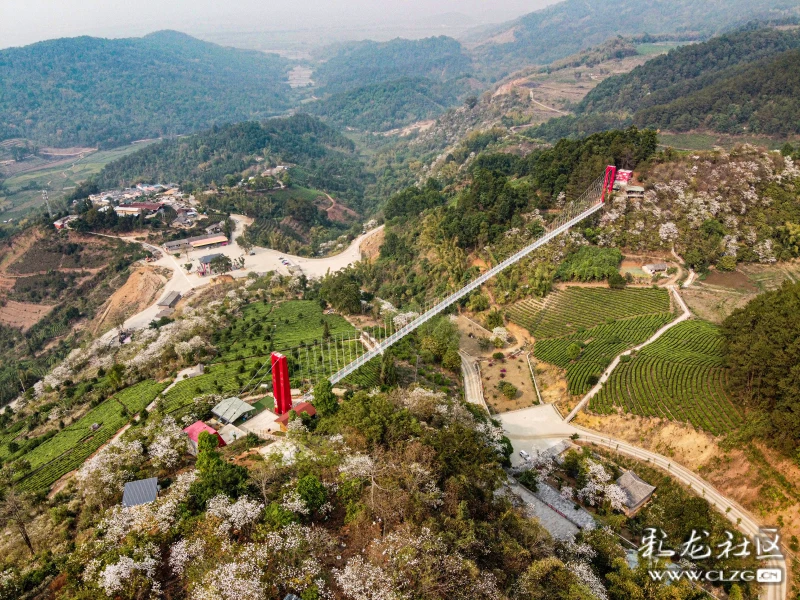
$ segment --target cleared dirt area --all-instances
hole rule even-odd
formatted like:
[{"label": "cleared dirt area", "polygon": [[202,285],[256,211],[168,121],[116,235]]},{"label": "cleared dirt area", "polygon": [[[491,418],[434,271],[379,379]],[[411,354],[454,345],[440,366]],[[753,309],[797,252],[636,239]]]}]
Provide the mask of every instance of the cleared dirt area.
[{"label": "cleared dirt area", "polygon": [[35,324],[52,310],[55,306],[19,302],[7,300],[3,306],[0,306],[0,324],[26,331]]},{"label": "cleared dirt area", "polygon": [[759,291],[757,287],[743,272],[737,271],[723,272],[725,271],[711,270],[702,282],[708,285],[724,287],[738,290],[746,292],[750,291],[754,292]]},{"label": "cleared dirt area", "polygon": [[[508,359],[484,361],[480,363],[485,400],[494,413],[500,413],[529,407],[539,403],[536,395],[528,365],[524,353],[520,353],[517,357]],[[497,386],[502,382],[506,382],[515,386],[518,391],[514,398],[507,398]]]},{"label": "cleared dirt area", "polygon": [[141,266],[132,271],[125,284],[115,292],[98,312],[98,316],[91,327],[92,331],[96,335],[109,330],[132,315],[138,313],[154,303],[160,291],[168,280],[170,274],[161,268],[148,266]]},{"label": "cleared dirt area", "polygon": [[631,415],[596,416],[580,413],[574,423],[623,440],[648,450],[660,453],[695,471],[725,495],[739,503],[767,523],[781,527],[782,538],[788,541],[792,535],[800,536],[800,467],[759,443],[733,444],[726,445],[721,438],[717,438],[686,425]]},{"label": "cleared dirt area", "polygon": [[569,401],[570,397],[567,390],[567,383],[564,370],[548,363],[535,361],[532,357],[537,382],[543,402],[547,404],[554,403],[565,402]]},{"label": "cleared dirt area", "polygon": [[712,271],[701,280],[696,281],[691,287],[682,291],[683,296],[692,311],[699,317],[717,323],[723,320],[736,309],[743,306],[760,293],[777,289],[786,281],[795,282],[800,281],[800,261],[794,261],[765,265],[747,264],[739,266],[736,271],[730,272]]}]

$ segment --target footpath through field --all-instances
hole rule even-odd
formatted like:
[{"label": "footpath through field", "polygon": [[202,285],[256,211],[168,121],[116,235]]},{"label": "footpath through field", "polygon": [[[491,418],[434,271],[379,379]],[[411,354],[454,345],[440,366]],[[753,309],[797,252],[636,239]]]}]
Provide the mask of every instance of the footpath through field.
[{"label": "footpath through field", "polygon": [[577,415],[600,390],[613,371],[618,365],[622,356],[630,355],[633,351],[638,351],[658,339],[667,331],[678,324],[691,318],[691,313],[675,286],[668,286],[676,301],[683,311],[681,315],[661,328],[651,337],[643,343],[616,356],[609,366],[605,370],[597,383],[581,400],[565,419],[566,423],[572,421]]}]

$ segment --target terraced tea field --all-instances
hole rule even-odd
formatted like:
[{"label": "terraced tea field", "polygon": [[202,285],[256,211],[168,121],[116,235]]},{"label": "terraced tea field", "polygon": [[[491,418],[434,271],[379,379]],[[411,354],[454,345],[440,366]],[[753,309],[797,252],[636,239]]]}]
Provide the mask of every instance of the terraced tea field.
[{"label": "terraced tea field", "polygon": [[726,392],[726,370],[723,365],[721,350],[722,340],[717,327],[704,321],[691,320],[676,325],[652,344],[645,347],[629,362],[619,364],[599,393],[590,401],[589,409],[599,414],[609,414],[618,409],[643,416],[656,417],[688,423],[715,435],[726,433],[742,424],[742,415]]},{"label": "terraced tea field", "polygon": [[573,286],[551,294],[544,300],[538,299],[526,299],[512,305],[505,311],[512,322],[529,330],[536,339],[560,337],[574,333],[582,329],[589,329],[603,323],[645,315],[669,313],[671,309],[669,293],[666,289],[646,288],[628,288],[621,290],[593,287],[577,287]]},{"label": "terraced tea field", "polygon": [[[534,346],[534,354],[537,359],[556,365],[566,370],[569,393],[574,395],[584,393],[592,387],[591,376],[599,377],[614,358],[625,350],[645,341],[663,326],[671,321],[674,317],[670,312],[661,314],[638,317],[603,324],[565,337],[537,340]],[[576,344],[582,347],[576,360],[569,359],[568,349]]]},{"label": "terraced tea field", "polygon": [[219,333],[213,340],[220,352],[216,362],[227,362],[255,356],[265,356],[273,350],[284,352],[302,345],[312,345],[322,340],[327,322],[329,336],[335,337],[356,332],[355,328],[339,315],[325,315],[317,302],[312,301],[296,300],[273,305],[260,302],[251,303],[243,309],[242,315],[233,326]]},{"label": "terraced tea field", "polygon": [[[31,469],[22,477],[19,485],[22,489],[31,491],[47,489],[62,476],[77,468],[101,446],[114,436],[129,420],[132,415],[141,411],[167,386],[152,380],[147,380],[134,385],[116,394],[88,412],[80,419],[26,454],[23,458],[30,463]],[[95,430],[91,429],[94,425],[98,426]]]}]

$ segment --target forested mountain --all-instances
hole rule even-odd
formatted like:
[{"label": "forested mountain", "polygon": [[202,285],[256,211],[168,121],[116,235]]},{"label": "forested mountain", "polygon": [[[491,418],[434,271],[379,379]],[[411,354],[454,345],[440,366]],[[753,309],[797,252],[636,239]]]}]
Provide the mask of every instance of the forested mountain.
[{"label": "forested mountain", "polygon": [[631,113],[641,109],[670,102],[729,76],[732,68],[776,55],[791,49],[800,48],[800,29],[782,30],[767,28],[741,30],[713,38],[704,43],[683,46],[655,58],[625,74],[606,79],[588,93],[575,110],[579,113],[623,111]]},{"label": "forested mountain", "polygon": [[332,122],[341,125],[351,126],[363,130],[384,131],[420,120],[435,117],[458,102],[460,96],[469,87],[464,79],[442,83],[428,79],[412,78],[404,78],[397,80],[378,83],[342,92],[336,94],[307,107],[314,113],[325,117]]},{"label": "forested mountain", "polygon": [[307,115],[297,115],[289,118],[272,119],[262,123],[251,121],[213,128],[203,133],[153,144],[105,167],[98,178],[100,187],[113,187],[139,181],[157,182],[169,181],[204,184],[214,182],[221,183],[230,175],[234,175],[257,163],[259,158],[299,165],[304,184],[338,194],[342,199],[357,203],[363,194],[363,166],[355,155],[353,143],[338,132],[315,118]]},{"label": "forested mountain", "polygon": [[552,140],[567,136],[575,137],[628,124],[679,131],[701,128],[732,134],[745,132],[772,135],[788,135],[800,131],[800,104],[797,99],[800,88],[800,28],[781,30],[750,27],[700,43],[681,47],[650,61],[626,74],[608,78],[591,91],[576,108],[577,115],[555,119],[533,130],[532,135]]},{"label": "forested mountain", "polygon": [[657,105],[638,111],[634,116],[634,123],[641,126],[661,128],[679,131],[701,128],[727,133],[752,133],[782,136],[800,133],[800,50],[792,50],[771,59],[765,59],[735,70],[726,77],[699,90],[665,104]]},{"label": "forested mountain", "polygon": [[449,37],[442,36],[417,40],[397,39],[385,42],[364,41],[343,46],[314,72],[314,80],[331,94],[372,84],[407,78],[427,78],[439,81],[449,80],[469,72],[471,65],[471,59],[463,50],[459,42]]},{"label": "forested mountain", "polygon": [[25,137],[43,144],[113,147],[138,139],[193,132],[215,124],[267,117],[285,109],[289,87],[284,81],[288,62],[276,55],[220,47],[173,31],[163,31],[140,38],[108,39],[85,37],[54,40],[0,51],[0,140],[15,137]]},{"label": "forested mountain", "polygon": [[494,29],[474,41],[476,45],[475,53],[479,62],[502,75],[528,64],[544,64],[563,58],[584,48],[598,44],[616,35],[675,33],[685,34],[687,38],[712,35],[757,19],[774,19],[800,15],[800,9],[794,0],[765,0],[756,3],[745,0],[656,0],[645,3],[635,0],[566,0]]}]

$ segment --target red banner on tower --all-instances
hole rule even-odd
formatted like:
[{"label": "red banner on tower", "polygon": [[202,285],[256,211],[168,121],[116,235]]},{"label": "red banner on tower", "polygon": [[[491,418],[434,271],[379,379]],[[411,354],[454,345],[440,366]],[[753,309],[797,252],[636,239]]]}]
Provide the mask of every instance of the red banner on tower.
[{"label": "red banner on tower", "polygon": [[271,356],[272,365],[273,387],[273,392],[275,400],[275,413],[281,415],[290,411],[292,407],[292,402],[290,384],[288,370],[288,362],[286,357],[280,353],[273,352]]}]

